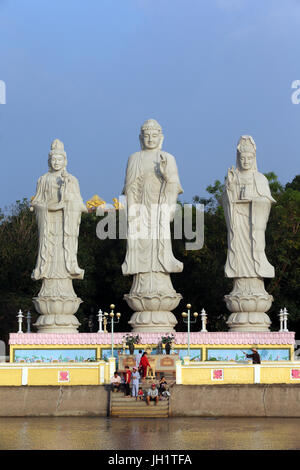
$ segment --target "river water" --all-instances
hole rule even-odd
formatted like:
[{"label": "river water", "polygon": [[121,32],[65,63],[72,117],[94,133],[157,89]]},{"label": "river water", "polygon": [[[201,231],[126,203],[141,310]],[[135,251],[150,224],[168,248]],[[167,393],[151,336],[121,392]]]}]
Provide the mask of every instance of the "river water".
[{"label": "river water", "polygon": [[68,450],[78,449],[95,450],[187,450],[199,449],[214,450],[240,449],[259,450],[300,449],[300,418],[180,418],[158,419],[128,419],[85,417],[56,417],[52,418],[44,417],[35,418],[0,418],[0,450],[7,450],[43,450],[47,449]]}]

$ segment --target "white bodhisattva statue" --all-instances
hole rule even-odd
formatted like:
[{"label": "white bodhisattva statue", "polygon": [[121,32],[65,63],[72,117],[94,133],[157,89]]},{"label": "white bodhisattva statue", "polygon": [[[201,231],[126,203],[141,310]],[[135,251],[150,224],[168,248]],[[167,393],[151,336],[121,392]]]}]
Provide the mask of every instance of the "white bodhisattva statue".
[{"label": "white bodhisattva statue", "polygon": [[78,321],[74,315],[82,301],[75,294],[72,283],[72,279],[83,279],[84,271],[78,267],[77,254],[79,229],[82,212],[88,212],[81,197],[78,180],[66,171],[67,160],[63,143],[57,139],[52,143],[48,161],[49,171],[38,179],[36,194],[31,202],[36,215],[39,237],[39,245],[36,266],[32,274],[33,279],[43,281],[39,295],[33,299],[36,310],[41,314],[36,323],[39,333],[77,333]]},{"label": "white bodhisattva statue", "polygon": [[169,274],[183,271],[183,264],[175,258],[172,252],[170,229],[170,223],[174,217],[178,194],[183,192],[179,179],[175,158],[167,152],[161,150],[163,140],[162,127],[153,119],[148,119],[141,128],[140,141],[142,150],[131,155],[128,161],[124,191],[127,199],[128,232],[126,257],[122,267],[123,275],[133,275],[133,283],[129,294],[124,297],[129,305],[135,312],[129,322],[135,331],[172,331],[177,322],[175,316],[171,312],[179,303],[182,296],[174,290]]},{"label": "white bodhisattva statue", "polygon": [[226,306],[232,313],[227,322],[231,331],[268,331],[271,321],[266,313],[270,308],[274,298],[265,291],[263,278],[271,278],[275,277],[274,268],[266,258],[265,249],[265,232],[272,203],[276,202],[271,195],[267,178],[257,170],[256,157],[256,146],[252,137],[246,135],[241,137],[238,143],[236,169],[233,167],[229,169],[222,198],[222,204],[224,209],[228,234],[228,246],[227,259],[225,267],[225,275],[233,279],[234,284],[232,292],[225,296]]}]

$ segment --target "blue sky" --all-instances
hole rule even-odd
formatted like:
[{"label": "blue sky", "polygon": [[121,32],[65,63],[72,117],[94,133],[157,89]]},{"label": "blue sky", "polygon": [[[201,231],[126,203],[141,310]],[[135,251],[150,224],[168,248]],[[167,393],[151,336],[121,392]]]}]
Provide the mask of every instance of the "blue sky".
[{"label": "blue sky", "polygon": [[6,81],[7,103],[0,106],[0,156],[2,162],[0,176],[0,207],[34,194],[37,178],[47,171],[47,157],[51,141],[57,137],[64,142],[68,157],[68,171],[79,179],[82,195],[85,201],[96,192],[108,202],[121,193],[128,156],[139,149],[138,133],[141,125],[147,118],[156,118],[162,125],[165,137],[163,148],[176,157],[184,193],[181,199],[189,203],[194,195],[206,196],[205,188],[216,179],[223,179],[229,166],[235,163],[235,148],[241,134],[251,134],[256,140],[258,167],[261,172],[274,171],[284,184],[300,172],[300,105],[291,104],[292,82],[300,78],[300,0],[0,0],[0,80]]}]

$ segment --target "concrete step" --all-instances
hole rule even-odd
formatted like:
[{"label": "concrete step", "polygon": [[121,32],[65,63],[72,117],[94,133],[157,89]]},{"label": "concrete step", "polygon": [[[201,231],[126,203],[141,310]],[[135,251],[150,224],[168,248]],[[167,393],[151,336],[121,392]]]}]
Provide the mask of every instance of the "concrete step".
[{"label": "concrete step", "polygon": [[137,415],[147,415],[152,416],[153,414],[164,415],[168,415],[168,408],[160,408],[155,406],[155,407],[145,405],[145,407],[141,408],[124,408],[116,407],[112,408],[111,413],[112,414],[118,414]]},{"label": "concrete step", "polygon": [[169,407],[167,406],[160,406],[158,405],[154,406],[143,404],[145,406],[126,406],[120,405],[116,406],[112,406],[112,411],[117,410],[122,410],[126,411],[130,410],[137,411],[141,411],[155,408],[155,409],[163,412],[167,411],[168,413]]},{"label": "concrete step", "polygon": [[113,405],[112,403],[111,409],[117,409],[115,408],[122,409],[137,409],[135,410],[144,409],[149,407],[153,408],[152,407],[158,408],[156,409],[168,410],[169,408],[168,404],[166,405],[161,405],[159,404],[155,405],[151,403],[148,406],[146,403],[142,403],[137,405],[130,404],[114,403]]},{"label": "concrete step", "polygon": [[[111,393],[110,397],[111,403],[111,410],[110,415],[116,417],[125,417],[129,418],[136,417],[134,418],[141,417],[139,418],[146,417],[153,418],[158,417],[163,418],[169,416],[169,400],[160,400],[157,404],[151,400],[148,406],[145,400],[137,400],[133,397],[125,397],[123,393],[117,392],[119,393]],[[149,386],[147,383],[147,389]]]},{"label": "concrete step", "polygon": [[[118,402],[127,403],[141,403],[147,401],[145,400],[137,400],[133,397],[128,398],[124,397],[115,397],[111,398],[111,400],[112,403]],[[158,400],[159,403],[164,403],[168,402],[168,400]]]},{"label": "concrete step", "polygon": [[113,408],[111,412],[111,414],[119,414],[136,415],[138,414],[143,415],[147,415],[151,416],[154,414],[164,415],[168,415],[168,409],[151,408],[147,407],[148,408],[132,409],[127,409]]},{"label": "concrete step", "polygon": [[157,418],[168,418],[168,414],[160,414],[154,413],[147,415],[149,414],[137,414],[129,413],[131,414],[125,413],[112,413],[111,416],[117,418],[152,418],[150,419]]},{"label": "concrete step", "polygon": [[[141,403],[146,401],[144,400],[136,400],[136,399],[132,397],[128,398],[124,397],[112,397],[111,400],[112,403],[116,402],[129,403]],[[167,400],[159,400],[159,403],[166,403],[169,401]]]}]

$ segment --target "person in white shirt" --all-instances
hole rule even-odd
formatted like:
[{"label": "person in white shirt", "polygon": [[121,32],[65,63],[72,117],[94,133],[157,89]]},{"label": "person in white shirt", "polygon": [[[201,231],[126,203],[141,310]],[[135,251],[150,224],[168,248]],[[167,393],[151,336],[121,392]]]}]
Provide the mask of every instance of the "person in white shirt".
[{"label": "person in white shirt", "polygon": [[139,370],[140,362],[142,355],[142,350],[139,350],[138,354],[134,355],[136,356],[136,366],[137,370]]},{"label": "person in white shirt", "polygon": [[121,378],[118,374],[116,371],[111,379],[111,387],[112,391],[116,391],[120,390],[121,382]]},{"label": "person in white shirt", "polygon": [[136,400],[137,400],[139,388],[139,384],[140,376],[139,372],[138,372],[136,367],[133,367],[133,370],[131,375],[132,387],[132,396],[136,398]]}]

